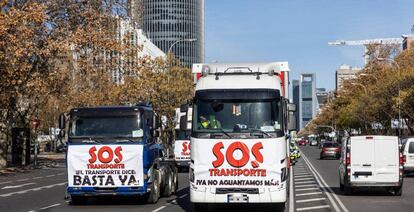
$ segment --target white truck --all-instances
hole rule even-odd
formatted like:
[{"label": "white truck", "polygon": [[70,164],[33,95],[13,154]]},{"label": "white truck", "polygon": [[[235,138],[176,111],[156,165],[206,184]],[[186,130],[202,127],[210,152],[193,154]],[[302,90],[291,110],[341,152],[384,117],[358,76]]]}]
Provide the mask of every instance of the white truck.
[{"label": "white truck", "polygon": [[[175,129],[175,137],[173,145],[174,153],[174,157],[179,170],[186,169],[188,169],[190,162],[190,144],[191,122],[192,118],[191,120],[192,111],[190,110],[189,109],[188,113],[184,113],[180,112],[180,108],[176,108],[175,119],[176,124],[177,122]],[[187,115],[187,129],[185,130],[180,130],[179,122],[181,117]]]},{"label": "white truck", "polygon": [[[295,109],[295,105],[288,102],[288,74],[289,68],[287,62],[275,62],[273,63],[228,63],[194,64],[193,71],[195,78],[195,97],[193,102],[191,142],[190,183],[190,198],[195,207],[196,211],[208,210],[211,204],[222,203],[268,203],[283,208],[287,199],[289,160],[288,152],[289,146],[286,137],[288,131],[294,129],[294,123],[288,126],[289,120],[294,120],[294,116],[290,116]],[[185,130],[187,121],[184,115],[180,123],[180,128]],[[182,112],[188,111],[188,106],[183,105],[181,109]]]},{"label": "white truck", "polygon": [[401,151],[400,150],[401,146],[398,137],[394,136],[358,136],[350,137],[343,143],[339,169],[340,189],[346,193],[344,194],[352,194],[356,188],[367,187],[387,188],[390,191],[394,192],[394,195],[399,196],[402,194],[403,178],[403,169],[404,159]]}]

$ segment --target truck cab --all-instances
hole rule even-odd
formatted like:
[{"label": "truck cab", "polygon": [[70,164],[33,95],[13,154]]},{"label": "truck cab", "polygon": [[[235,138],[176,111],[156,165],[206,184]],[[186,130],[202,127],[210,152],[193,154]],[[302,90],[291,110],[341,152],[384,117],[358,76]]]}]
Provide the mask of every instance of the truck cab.
[{"label": "truck cab", "polygon": [[67,129],[68,146],[66,156],[68,176],[67,194],[71,197],[72,204],[87,203],[87,196],[128,196],[145,198],[150,203],[156,203],[161,195],[168,196],[175,192],[177,188],[177,170],[175,164],[167,160],[163,145],[159,141],[160,123],[157,115],[150,104],[142,104],[135,106],[121,106],[77,108],[71,110],[66,118],[61,116],[60,121],[60,129]]},{"label": "truck cab", "polygon": [[[286,61],[279,63],[228,63],[194,64],[193,71],[195,75],[196,89],[192,109],[191,147],[190,180],[190,199],[194,203],[196,210],[205,210],[207,205],[224,203],[228,204],[237,203],[272,203],[283,207],[287,198],[288,158],[289,148],[287,139],[289,110],[288,105],[287,87],[288,65]],[[186,128],[185,120],[181,124],[182,128]]]}]

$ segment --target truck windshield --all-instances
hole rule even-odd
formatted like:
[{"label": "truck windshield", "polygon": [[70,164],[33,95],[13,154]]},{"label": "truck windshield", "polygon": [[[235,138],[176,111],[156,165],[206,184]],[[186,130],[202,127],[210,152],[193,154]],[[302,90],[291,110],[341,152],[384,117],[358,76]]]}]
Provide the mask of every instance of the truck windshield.
[{"label": "truck windshield", "polygon": [[120,137],[131,138],[135,138],[142,137],[142,131],[140,128],[139,120],[139,116],[135,115],[129,116],[119,116],[89,117],[75,117],[70,123],[68,136],[76,138],[76,137],[103,138],[107,137],[114,138]]},{"label": "truck windshield", "polygon": [[219,132],[219,133],[248,132],[264,133],[268,137],[270,133],[274,133],[283,130],[280,101],[279,99],[274,99],[270,100],[219,100],[221,101],[213,100],[197,100],[194,113],[195,120],[193,123],[194,132],[206,132],[210,133]]}]

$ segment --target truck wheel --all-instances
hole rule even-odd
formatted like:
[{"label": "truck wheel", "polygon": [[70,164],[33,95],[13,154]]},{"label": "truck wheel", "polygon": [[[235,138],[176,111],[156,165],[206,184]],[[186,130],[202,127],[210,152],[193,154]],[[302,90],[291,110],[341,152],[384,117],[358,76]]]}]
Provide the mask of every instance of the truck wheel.
[{"label": "truck wheel", "polygon": [[341,182],[340,184],[340,190],[343,191],[344,191],[344,186]]},{"label": "truck wheel", "polygon": [[351,187],[345,186],[344,187],[344,191],[345,195],[351,195],[353,193],[353,189]]},{"label": "truck wheel", "polygon": [[160,196],[160,184],[158,178],[159,180],[159,171],[157,170],[155,170],[154,179],[151,185],[151,190],[148,196],[147,201],[149,203],[153,204],[157,203],[158,200]]},{"label": "truck wheel", "polygon": [[399,187],[395,187],[394,190],[394,195],[397,196],[401,196],[402,194],[402,186],[397,186]]},{"label": "truck wheel", "polygon": [[71,205],[82,205],[86,204],[88,199],[87,197],[79,196],[75,196],[71,195]]},{"label": "truck wheel", "polygon": [[173,188],[172,192],[175,194],[177,193],[178,187],[178,172],[176,172],[174,173],[173,184]]},{"label": "truck wheel", "polygon": [[195,212],[207,212],[209,211],[208,204],[204,203],[194,203],[193,206],[194,204],[194,208]]},{"label": "truck wheel", "polygon": [[171,195],[173,191],[173,174],[171,170],[171,173],[167,174],[165,181],[166,181],[164,186],[162,196],[167,197],[171,196]]}]

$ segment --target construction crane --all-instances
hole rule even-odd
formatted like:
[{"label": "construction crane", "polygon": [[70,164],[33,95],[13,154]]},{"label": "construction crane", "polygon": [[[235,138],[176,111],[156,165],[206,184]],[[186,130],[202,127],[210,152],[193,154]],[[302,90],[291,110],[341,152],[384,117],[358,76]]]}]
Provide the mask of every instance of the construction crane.
[{"label": "construction crane", "polygon": [[[405,38],[378,38],[380,39],[376,39],[356,40],[339,40],[331,42],[328,42],[328,45],[335,46],[352,46],[361,45],[365,47],[365,54],[367,51],[367,46],[370,45],[376,44],[383,45],[400,45],[403,43],[404,39]],[[368,61],[368,57],[366,53],[365,55],[365,63],[366,65]]]}]

